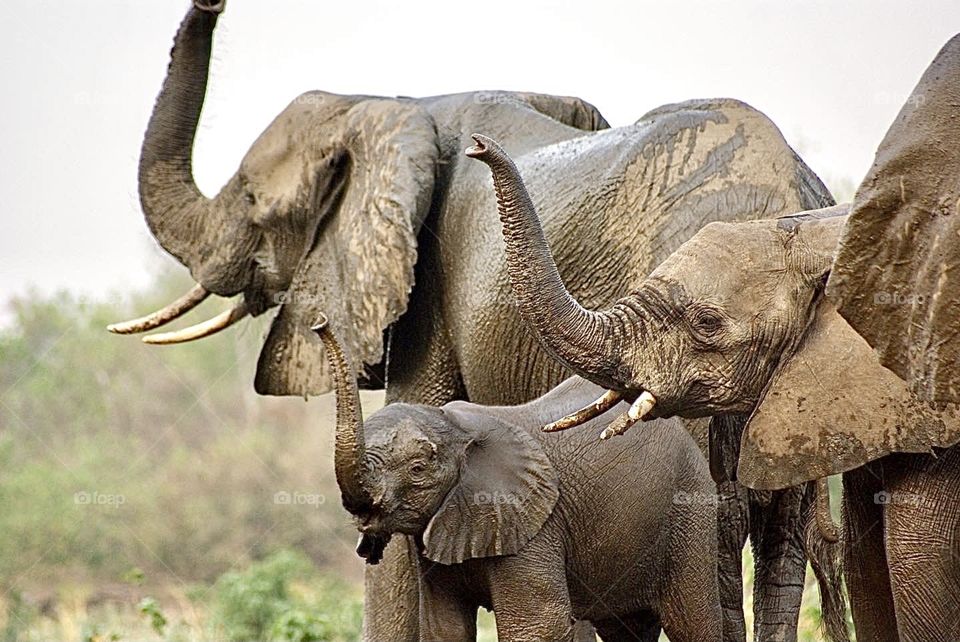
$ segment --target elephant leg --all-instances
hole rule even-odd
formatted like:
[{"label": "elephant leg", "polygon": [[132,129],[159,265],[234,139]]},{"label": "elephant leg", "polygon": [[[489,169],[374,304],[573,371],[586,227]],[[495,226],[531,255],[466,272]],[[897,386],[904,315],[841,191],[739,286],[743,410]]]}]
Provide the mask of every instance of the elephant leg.
[{"label": "elephant leg", "polygon": [[425,562],[430,568],[423,568],[420,577],[420,641],[431,642],[438,640],[453,642],[475,642],[477,633],[476,621],[478,606],[463,597],[467,593],[462,584],[463,577],[461,569],[454,567],[445,568]]},{"label": "elephant leg", "polygon": [[749,492],[737,482],[727,482],[718,486],[718,574],[719,592],[723,617],[723,639],[727,642],[744,642],[746,638],[746,630],[743,607],[742,551],[749,532]]},{"label": "elephant leg", "polygon": [[879,493],[883,492],[882,467],[879,463],[873,463],[843,474],[844,572],[853,619],[858,639],[882,642],[898,642],[897,624],[884,540],[883,505],[878,502]]},{"label": "elephant leg", "polygon": [[900,638],[905,642],[927,642],[955,640],[960,632],[960,499],[960,448],[952,448],[938,458],[927,455],[897,455],[884,459],[888,494],[883,508],[890,576]]},{"label": "elephant leg", "polygon": [[749,532],[749,491],[736,481],[736,468],[739,455],[741,437],[746,417],[737,415],[712,417],[709,428],[710,473],[717,485],[718,582],[723,619],[723,639],[727,642],[746,642],[746,631],[743,608],[742,551]]},{"label": "elephant leg", "polygon": [[653,612],[644,612],[627,616],[599,621],[595,623],[596,629],[603,642],[656,642],[660,639],[661,627],[660,622]]},{"label": "elephant leg", "polygon": [[547,546],[540,542],[522,551],[518,555],[499,558],[491,562],[489,575],[491,599],[497,625],[498,640],[549,640],[559,642],[574,642],[576,634],[564,563],[557,545]]},{"label": "elephant leg", "polygon": [[365,569],[365,581],[363,639],[370,642],[379,642],[386,640],[401,642],[414,642],[420,638],[419,627],[419,584],[418,557],[415,546],[409,537],[395,535],[385,548],[382,561],[376,565],[367,565]]},{"label": "elephant leg", "polygon": [[755,560],[754,600],[754,639],[760,642],[795,642],[806,571],[806,557],[803,545],[803,534],[806,517],[802,509],[804,485],[769,493],[767,502],[757,501],[765,495],[755,494],[751,503],[750,520],[750,534]]}]

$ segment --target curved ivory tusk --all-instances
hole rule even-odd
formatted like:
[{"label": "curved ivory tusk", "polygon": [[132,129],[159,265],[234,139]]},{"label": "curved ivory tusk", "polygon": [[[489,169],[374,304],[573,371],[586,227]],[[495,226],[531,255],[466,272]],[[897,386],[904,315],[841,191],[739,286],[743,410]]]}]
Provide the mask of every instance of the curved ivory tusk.
[{"label": "curved ivory tusk", "polygon": [[617,404],[623,397],[622,393],[610,390],[590,404],[572,413],[567,415],[556,421],[544,425],[541,429],[544,432],[555,432],[565,430],[583,424],[604,413]]},{"label": "curved ivory tusk", "polygon": [[106,326],[108,331],[118,334],[128,334],[139,333],[159,327],[179,317],[193,309],[208,297],[210,293],[203,286],[198,284],[181,297],[161,309],[139,318]]},{"label": "curved ivory tusk", "polygon": [[614,420],[600,435],[600,440],[606,440],[613,436],[623,434],[652,410],[656,404],[656,398],[648,391],[644,391],[633,403],[629,408],[628,412]]},{"label": "curved ivory tusk", "polygon": [[249,314],[249,309],[246,302],[240,302],[232,308],[208,320],[180,330],[146,336],[142,338],[142,342],[153,345],[161,345],[182,343],[206,337],[216,333],[232,325]]},{"label": "curved ivory tusk", "polygon": [[816,501],[815,516],[818,529],[823,539],[830,543],[836,543],[839,539],[839,530],[833,519],[831,512],[829,489],[827,478],[821,478],[816,481]]}]

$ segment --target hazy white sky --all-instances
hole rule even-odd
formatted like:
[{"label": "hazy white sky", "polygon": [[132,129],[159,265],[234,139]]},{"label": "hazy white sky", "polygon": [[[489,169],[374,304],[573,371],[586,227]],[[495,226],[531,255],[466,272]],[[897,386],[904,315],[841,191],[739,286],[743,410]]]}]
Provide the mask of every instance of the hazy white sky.
[{"label": "hazy white sky", "polygon": [[[515,89],[582,96],[597,105],[613,125],[628,124],[659,104],[692,98],[726,96],[742,99],[768,114],[813,168],[832,186],[862,177],[886,128],[938,49],[960,28],[960,4],[955,0],[915,1],[691,2],[548,2],[512,0],[406,2],[369,0],[343,2],[230,0],[216,33],[212,77],[194,158],[199,185],[210,195],[233,173],[244,151],[271,119],[298,93],[312,88],[345,93],[419,96],[479,89]],[[98,297],[110,289],[142,284],[166,257],[149,236],[136,199],[136,166],[141,138],[166,68],[171,40],[189,2],[182,0],[3,0],[0,4],[0,88],[0,301],[33,285],[44,291],[65,287]]]}]

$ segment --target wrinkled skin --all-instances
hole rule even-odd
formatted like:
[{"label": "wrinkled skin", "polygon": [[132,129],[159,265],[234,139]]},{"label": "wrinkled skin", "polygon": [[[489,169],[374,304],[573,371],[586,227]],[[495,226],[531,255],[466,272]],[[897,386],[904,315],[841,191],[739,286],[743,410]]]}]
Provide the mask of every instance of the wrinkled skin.
[{"label": "wrinkled skin", "polygon": [[[440,405],[459,398],[487,404],[519,403],[545,393],[570,374],[541,348],[513,306],[485,170],[461,154],[476,129],[501,137],[529,175],[559,267],[575,295],[591,305],[602,305],[639,283],[650,270],[708,221],[774,216],[828,203],[828,193],[762,114],[733,100],[689,102],[657,108],[634,126],[588,134],[607,125],[596,109],[579,99],[504,92],[483,92],[419,99],[382,98],[310,92],[294,100],[254,142],[237,171],[218,194],[208,199],[197,190],[191,171],[191,150],[204,94],[217,11],[191,8],[176,38],[170,69],[145,137],[140,166],[140,196],[149,227],[163,247],[185,264],[204,291],[241,298],[236,319],[278,308],[260,357],[255,385],[262,394],[311,395],[331,390],[322,346],[308,329],[321,312],[327,314],[364,386],[386,387],[387,400]],[[417,559],[406,538],[394,537],[381,563],[366,574],[365,636],[370,640],[417,638]],[[758,625],[765,626],[764,600],[758,599]],[[365,538],[363,547],[382,550],[384,543]],[[789,548],[795,536],[784,531],[780,540]],[[730,611],[739,601],[725,596]]]},{"label": "wrinkled skin", "polygon": [[[773,220],[708,225],[654,270],[638,289],[601,312],[585,310],[563,291],[517,174],[495,158],[485,157],[496,173],[514,288],[520,308],[549,350],[580,374],[634,397],[647,390],[657,401],[645,417],[749,417],[742,440],[738,476],[750,486],[773,489],[843,471],[846,576],[859,640],[953,640],[960,615],[960,511],[955,500],[960,484],[960,414],[957,407],[926,402],[910,394],[907,384],[881,366],[871,348],[840,317],[822,293],[846,219],[846,205]],[[940,457],[907,453],[929,452],[932,446],[949,447]],[[846,635],[839,620],[833,638]],[[543,315],[562,327],[539,322]],[[536,285],[535,293],[524,289],[523,283]]]},{"label": "wrinkled skin", "polygon": [[960,102],[960,36],[955,36],[942,48],[909,97],[879,147],[873,165],[857,191],[828,284],[828,294],[835,302],[840,313],[879,353],[882,364],[908,381],[916,395],[929,400],[960,402],[960,236],[960,121],[957,117],[957,106]]},{"label": "wrinkled skin", "polygon": [[[500,640],[574,640],[574,618],[592,622],[604,640],[658,640],[661,627],[673,641],[721,641],[722,620],[717,581],[717,518],[712,479],[700,450],[679,421],[662,420],[616,444],[600,444],[587,432],[547,435],[537,429],[553,414],[567,412],[595,398],[602,389],[575,376],[542,397],[522,406],[492,407],[457,401],[438,407],[394,402],[363,422],[351,369],[328,327],[318,329],[331,362],[337,391],[336,470],[344,505],[354,516],[361,533],[385,540],[398,533],[414,537],[418,547],[421,591],[420,634],[424,640],[475,640],[477,608],[494,609]],[[598,432],[627,407],[621,405],[589,423],[590,433]]]},{"label": "wrinkled skin", "polygon": [[[520,175],[528,176],[522,156],[515,164],[493,140],[477,135],[477,145],[466,153],[491,165],[506,243],[506,267],[519,310],[553,359],[607,388],[622,391],[630,400],[648,389],[657,396],[655,412],[662,412],[671,399],[687,404],[687,390],[700,396],[689,400],[693,411],[679,414],[693,418],[712,416],[718,419],[711,427],[711,466],[722,495],[721,519],[725,526],[721,560],[721,582],[726,612],[732,613],[739,590],[739,553],[750,525],[757,564],[755,638],[763,640],[795,640],[805,564],[801,539],[812,489],[794,488],[751,498],[736,485],[739,445],[725,446],[743,427],[737,418],[751,410],[751,402],[730,397],[730,406],[720,405],[721,395],[730,392],[723,380],[713,387],[709,377],[722,371],[755,374],[750,384],[759,392],[765,379],[740,352],[749,344],[749,322],[735,343],[728,340],[729,353],[713,354],[701,329],[714,323],[700,308],[691,311],[691,321],[685,321],[670,302],[683,303],[685,294],[668,285],[662,292],[655,291],[652,279],[640,280],[640,290],[618,301],[611,309],[597,314],[581,307],[574,292],[568,291],[552,256],[551,245]],[[683,394],[662,398],[656,387],[634,383],[632,359],[649,365],[649,376],[673,377]],[[726,273],[719,266],[688,271],[706,287],[722,284]],[[653,331],[646,327],[646,306],[654,311],[659,343],[652,343]],[[824,591],[839,597],[839,576],[833,576],[824,586]],[[729,619],[728,639],[742,635],[742,624]],[[751,267],[737,256],[736,275],[747,277]],[[675,260],[691,242],[686,243],[666,261]],[[730,291],[735,292],[750,280],[743,277]],[[791,335],[786,333],[768,340],[782,341]],[[704,229],[714,229],[721,223],[712,223]],[[636,320],[631,316],[639,311],[644,315]],[[822,193],[821,200],[829,202],[829,195]],[[697,334],[684,334],[693,327]]]}]

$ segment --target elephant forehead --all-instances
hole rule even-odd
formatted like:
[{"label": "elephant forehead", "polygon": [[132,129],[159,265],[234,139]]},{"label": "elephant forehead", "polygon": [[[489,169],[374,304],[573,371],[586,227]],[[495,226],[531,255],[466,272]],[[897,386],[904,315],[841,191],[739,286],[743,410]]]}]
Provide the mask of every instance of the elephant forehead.
[{"label": "elephant forehead", "polygon": [[367,440],[369,449],[396,456],[405,457],[422,454],[429,454],[432,448],[431,442],[424,433],[418,421],[413,417],[391,413],[379,413],[366,421]]},{"label": "elephant forehead", "polygon": [[709,300],[730,307],[737,307],[738,303],[751,304],[751,293],[758,292],[769,294],[779,288],[787,271],[786,255],[780,235],[767,224],[752,223],[713,223],[705,227],[670,256],[653,273],[651,277],[680,284],[686,297]]},{"label": "elephant forehead", "polygon": [[360,97],[329,94],[322,92],[307,92],[294,99],[267,127],[259,136],[242,160],[241,168],[247,175],[267,172],[293,155],[313,147],[322,147],[329,144],[336,129],[334,122],[359,101]]}]

